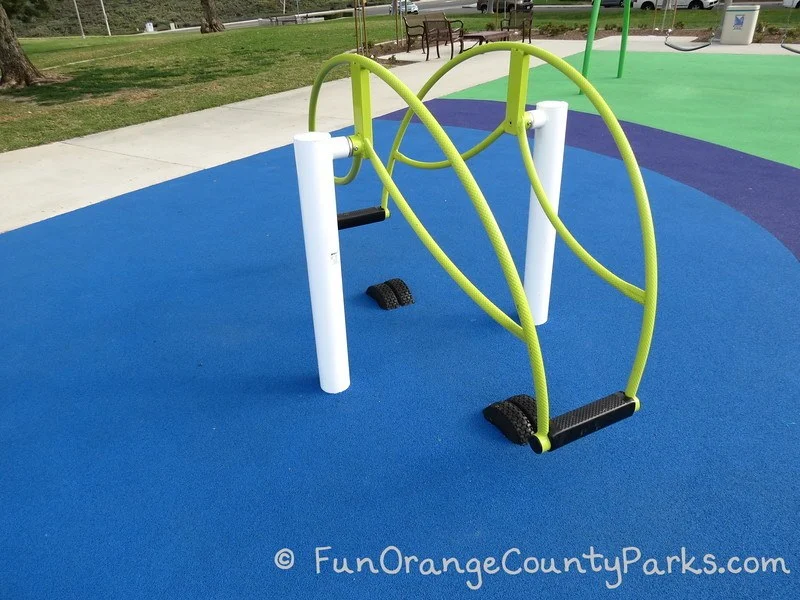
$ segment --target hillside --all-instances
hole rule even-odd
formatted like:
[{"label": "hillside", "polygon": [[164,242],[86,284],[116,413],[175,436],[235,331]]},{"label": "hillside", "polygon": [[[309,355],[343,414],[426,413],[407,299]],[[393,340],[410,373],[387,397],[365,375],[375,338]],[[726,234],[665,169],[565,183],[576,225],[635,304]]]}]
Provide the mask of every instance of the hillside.
[{"label": "hillside", "polygon": [[[201,18],[200,0],[104,0],[106,9],[113,34],[128,34],[143,30],[145,22],[150,20],[160,29],[168,29],[170,21],[181,27],[199,25]],[[42,37],[79,34],[78,24],[72,0],[51,0],[51,12],[29,23],[13,22],[14,28],[20,37]],[[283,3],[279,0],[217,0],[217,6],[223,21],[235,21],[281,14]],[[77,0],[86,35],[102,35],[106,33],[99,0]],[[302,12],[343,8],[349,0],[286,0],[286,13]]]}]

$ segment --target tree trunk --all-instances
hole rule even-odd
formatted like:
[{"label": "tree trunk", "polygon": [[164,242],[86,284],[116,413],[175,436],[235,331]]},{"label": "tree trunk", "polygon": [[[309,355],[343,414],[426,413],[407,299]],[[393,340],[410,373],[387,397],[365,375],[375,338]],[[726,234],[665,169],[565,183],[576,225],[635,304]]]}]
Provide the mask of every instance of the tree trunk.
[{"label": "tree trunk", "polygon": [[20,46],[12,29],[10,21],[4,8],[0,4],[0,88],[7,87],[25,87],[45,80],[44,76],[39,72],[29,60]]},{"label": "tree trunk", "polygon": [[221,32],[226,29],[218,16],[216,7],[215,0],[201,0],[204,15],[201,26],[201,33]]}]

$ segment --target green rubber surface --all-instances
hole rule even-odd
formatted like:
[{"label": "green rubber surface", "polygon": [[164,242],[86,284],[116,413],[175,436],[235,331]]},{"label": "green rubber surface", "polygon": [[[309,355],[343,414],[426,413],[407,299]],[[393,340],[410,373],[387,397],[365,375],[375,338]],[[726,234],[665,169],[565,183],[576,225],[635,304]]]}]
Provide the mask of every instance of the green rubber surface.
[{"label": "green rubber surface", "polygon": [[[800,62],[795,55],[731,55],[692,53],[628,53],[624,79],[616,79],[617,52],[595,51],[592,55],[591,80],[620,119],[711,142],[788,165],[800,167],[800,153],[797,142],[800,137],[797,114],[800,109]],[[567,100],[572,110],[595,113],[588,99],[579,95],[575,86],[551,67],[545,65],[532,69],[528,91],[528,103],[554,98]],[[505,101],[508,79],[504,77],[454,94],[448,98]],[[583,53],[565,59],[572,65],[580,69]]]}]

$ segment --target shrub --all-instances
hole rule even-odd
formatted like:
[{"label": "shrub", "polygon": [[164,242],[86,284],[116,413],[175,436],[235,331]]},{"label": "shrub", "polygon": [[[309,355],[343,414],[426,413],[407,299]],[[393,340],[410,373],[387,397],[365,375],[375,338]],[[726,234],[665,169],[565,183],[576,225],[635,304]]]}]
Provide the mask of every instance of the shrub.
[{"label": "shrub", "polygon": [[570,27],[563,24],[555,24],[549,21],[539,28],[540,33],[549,37],[554,37],[562,34],[570,30]]}]

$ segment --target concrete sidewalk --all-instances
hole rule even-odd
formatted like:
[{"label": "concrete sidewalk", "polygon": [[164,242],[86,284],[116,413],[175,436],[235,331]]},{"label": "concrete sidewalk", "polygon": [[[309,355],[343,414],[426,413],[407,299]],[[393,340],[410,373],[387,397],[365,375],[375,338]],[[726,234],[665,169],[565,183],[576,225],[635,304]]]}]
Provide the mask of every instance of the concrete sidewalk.
[{"label": "concrete sidewalk", "polygon": [[[224,106],[36,147],[0,154],[0,233],[171,179],[249,156],[291,143],[294,134],[307,131],[310,86]],[[507,58],[506,54],[493,53],[477,57],[444,78],[430,93],[432,99],[507,75]],[[325,83],[320,98],[316,128],[321,130],[336,130],[353,124],[350,78]],[[431,75],[446,61],[442,59],[396,67],[391,70],[413,90],[419,90]],[[398,110],[406,104],[387,86],[373,76],[372,105],[375,116]],[[548,41],[540,45],[562,57],[582,51],[583,43],[579,41]]]},{"label": "concrete sidewalk", "polygon": [[[291,143],[293,135],[307,130],[307,116],[310,88],[306,87],[211,109],[36,147],[0,154],[0,233],[171,179],[249,156]],[[427,98],[434,98],[468,88],[507,75],[508,56],[503,52],[478,56],[451,72],[431,92]],[[319,130],[335,130],[352,124],[352,103],[349,78],[326,83],[321,94],[317,125]],[[395,67],[392,71],[413,90],[419,90],[431,75],[447,60],[443,58]],[[401,109],[406,105],[390,88],[373,76],[372,105],[375,116]],[[563,57],[582,52],[585,41],[537,40],[537,45]],[[668,51],[661,37],[643,38],[632,36],[629,46],[630,51]],[[765,53],[784,52],[776,45],[755,44],[751,46],[711,47],[711,52]],[[620,37],[611,37],[596,41],[596,50],[618,49]]]}]

